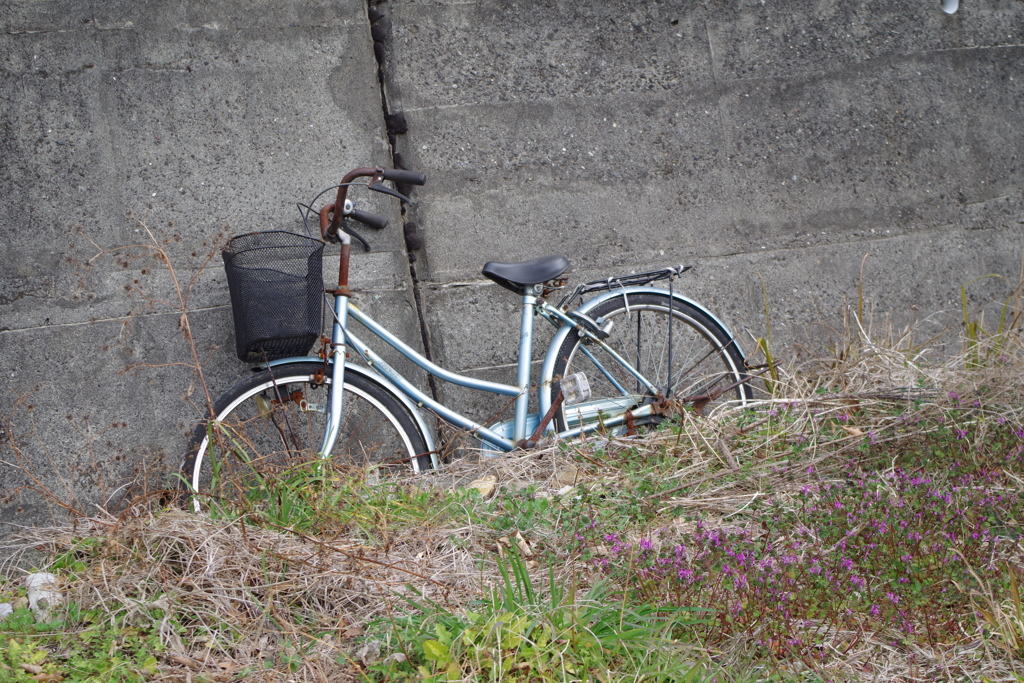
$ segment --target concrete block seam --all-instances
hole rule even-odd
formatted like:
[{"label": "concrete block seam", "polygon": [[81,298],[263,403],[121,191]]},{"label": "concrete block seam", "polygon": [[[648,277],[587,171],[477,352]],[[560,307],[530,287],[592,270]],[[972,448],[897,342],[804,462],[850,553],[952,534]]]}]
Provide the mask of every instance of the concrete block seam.
[{"label": "concrete block seam", "polygon": [[[390,20],[383,8],[388,0],[367,0],[367,16],[374,45],[373,51],[377,64],[377,71],[383,115],[393,166],[396,170],[406,168],[400,155],[396,149],[397,137],[408,133],[408,125],[405,115],[400,109],[396,110],[391,106],[388,95],[386,62],[393,54],[391,42],[391,27]],[[404,242],[408,259],[411,284],[424,354],[428,360],[434,361],[435,357],[422,288],[422,284],[417,271],[417,254],[423,247],[418,224],[408,219],[408,206],[403,202],[400,209]],[[440,398],[440,389],[434,376],[428,373],[427,380],[432,397],[436,400]],[[408,197],[414,188],[409,185],[397,184],[395,189]]]}]

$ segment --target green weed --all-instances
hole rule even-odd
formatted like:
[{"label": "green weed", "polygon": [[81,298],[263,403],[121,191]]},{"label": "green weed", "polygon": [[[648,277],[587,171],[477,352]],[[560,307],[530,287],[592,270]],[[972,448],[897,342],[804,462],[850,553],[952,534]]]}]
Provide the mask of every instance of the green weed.
[{"label": "green weed", "polygon": [[164,650],[154,623],[130,619],[125,612],[111,615],[99,610],[82,610],[75,602],[66,606],[48,622],[37,623],[34,613],[26,607],[16,610],[0,623],[0,634],[5,644],[0,651],[0,669],[5,671],[4,680],[15,682],[64,681],[71,683],[133,683],[151,680],[157,671],[158,657]]},{"label": "green weed", "polygon": [[701,674],[693,649],[680,645],[676,636],[701,620],[700,611],[627,604],[612,593],[607,583],[594,584],[579,598],[549,567],[545,591],[535,587],[526,562],[513,547],[507,559],[498,562],[501,583],[489,591],[487,598],[471,604],[464,612],[455,612],[435,602],[406,598],[407,609],[385,624],[406,655],[369,668],[376,680],[475,681],[511,681],[620,680],[621,670],[643,671],[646,681],[694,681]]}]

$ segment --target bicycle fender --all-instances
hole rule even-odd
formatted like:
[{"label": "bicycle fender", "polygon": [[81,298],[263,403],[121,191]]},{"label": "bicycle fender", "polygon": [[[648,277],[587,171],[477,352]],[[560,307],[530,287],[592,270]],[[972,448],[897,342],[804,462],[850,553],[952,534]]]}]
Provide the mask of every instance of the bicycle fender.
[{"label": "bicycle fender", "polygon": [[[558,351],[574,327],[568,324],[563,324],[554,335],[546,352],[542,366],[538,394],[539,413],[545,414],[550,407],[550,393],[549,388],[551,384]],[[627,287],[616,288],[593,297],[575,310],[586,314],[598,305],[617,297],[627,297],[632,294],[651,293],[668,296],[668,290],[654,287]],[[676,292],[672,292],[672,298],[690,305],[706,316],[724,333],[735,340],[734,336],[721,320],[701,304]],[[746,355],[737,341],[733,341],[741,355]]]},{"label": "bicycle fender", "polygon": [[[406,408],[421,432],[428,448],[431,452],[437,451],[432,432],[428,427],[418,406],[406,395],[402,392],[386,377],[366,367],[345,362],[345,373],[354,372],[376,382],[389,392]],[[292,364],[323,363],[323,359],[316,357],[292,357],[273,361],[259,367],[258,369],[279,367]]]}]

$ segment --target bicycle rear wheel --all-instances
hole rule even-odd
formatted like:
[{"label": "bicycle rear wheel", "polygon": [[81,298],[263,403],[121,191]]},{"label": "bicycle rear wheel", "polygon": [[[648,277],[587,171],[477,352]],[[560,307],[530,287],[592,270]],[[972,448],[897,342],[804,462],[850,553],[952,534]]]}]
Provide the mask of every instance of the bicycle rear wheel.
[{"label": "bicycle rear wheel", "polygon": [[182,471],[183,488],[199,495],[193,497],[193,506],[198,512],[202,496],[209,495],[222,499],[240,499],[271,480],[303,466],[315,464],[335,468],[375,464],[397,470],[425,471],[433,467],[425,439],[409,412],[390,391],[374,380],[353,372],[345,372],[342,424],[335,447],[329,458],[321,459],[317,452],[322,444],[329,409],[330,377],[317,384],[314,375],[323,365],[304,362],[265,370],[238,383],[215,402],[213,419],[196,427]]},{"label": "bicycle rear wheel", "polygon": [[[703,411],[726,401],[745,402],[751,398],[742,354],[732,337],[716,322],[698,308],[682,300],[671,298],[668,293],[643,292],[613,297],[588,312],[588,317],[610,321],[611,327],[605,343],[658,387],[659,394],[683,401],[700,396],[708,398],[700,404]],[[573,331],[564,341],[559,350],[553,376],[557,379],[578,372],[585,374],[592,391],[591,399],[577,405],[565,406],[554,417],[559,432],[597,422],[608,422],[655,400],[655,396],[597,344]],[[634,424],[657,423],[662,416],[654,415],[636,420]],[[552,401],[558,389],[557,385],[552,385]]]}]

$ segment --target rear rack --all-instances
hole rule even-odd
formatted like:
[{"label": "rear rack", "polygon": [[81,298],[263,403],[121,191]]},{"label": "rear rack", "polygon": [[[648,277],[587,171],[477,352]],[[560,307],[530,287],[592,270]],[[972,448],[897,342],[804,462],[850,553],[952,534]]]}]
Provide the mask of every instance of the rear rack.
[{"label": "rear rack", "polygon": [[574,299],[596,291],[609,291],[615,288],[621,288],[646,285],[659,280],[673,278],[691,269],[690,265],[680,265],[642,273],[607,278],[602,280],[597,280],[582,284],[565,297],[556,306],[561,309]]}]

